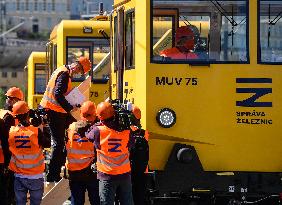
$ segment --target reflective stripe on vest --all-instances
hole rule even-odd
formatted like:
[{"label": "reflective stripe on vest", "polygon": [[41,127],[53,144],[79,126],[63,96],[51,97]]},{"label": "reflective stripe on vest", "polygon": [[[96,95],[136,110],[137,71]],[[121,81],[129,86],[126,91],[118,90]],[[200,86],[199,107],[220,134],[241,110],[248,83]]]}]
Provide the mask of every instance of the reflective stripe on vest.
[{"label": "reflective stripe on vest", "polygon": [[36,154],[31,154],[21,155],[23,154],[19,155],[15,155],[16,158],[19,159],[37,159],[40,155],[41,157],[41,153],[40,152]]},{"label": "reflective stripe on vest", "polygon": [[9,169],[16,173],[20,174],[29,175],[33,175],[42,174],[45,168],[43,152],[38,143],[38,128],[31,126],[27,127],[19,126],[11,126],[9,134],[9,148],[12,154],[11,161],[10,159]]},{"label": "reflective stripe on vest", "polygon": [[89,159],[91,159],[92,162],[93,158],[77,159],[69,159],[68,157],[68,162],[74,164],[83,164],[89,162]]},{"label": "reflective stripe on vest", "polygon": [[127,145],[129,140],[130,133],[129,129],[122,132],[118,132],[109,128],[105,126],[99,126],[100,134],[100,149],[97,150],[97,170],[106,174],[113,175],[117,175],[127,173],[131,171],[129,159],[129,153]]},{"label": "reflective stripe on vest", "polygon": [[66,165],[69,170],[73,171],[77,170],[81,170],[87,167],[93,162],[94,158],[94,143],[88,140],[85,136],[81,136],[75,131],[76,129],[77,124],[81,122],[74,122],[69,126],[68,133],[68,141],[66,145],[67,151],[67,161]]},{"label": "reflective stripe on vest", "polygon": [[70,154],[93,154],[93,151],[84,150],[72,149],[67,149],[67,152]]},{"label": "reflective stripe on vest", "polygon": [[[104,155],[100,153],[99,154],[97,157],[97,162],[104,164],[111,167],[119,167],[128,163],[129,163],[129,159],[127,155],[124,155],[122,156],[123,160],[118,160],[115,158],[109,157]],[[104,158],[106,159],[103,159]]]},{"label": "reflective stripe on vest", "polygon": [[[57,68],[52,74],[48,83],[47,86],[46,90],[40,103],[41,106],[45,108],[48,108],[52,110],[57,112],[66,113],[66,112],[61,106],[58,102],[55,97],[54,89],[56,84],[56,81],[58,77],[61,72],[66,72],[70,71],[64,66],[60,66],[62,67]],[[68,83],[67,92],[63,95],[67,95],[70,92],[71,88],[71,81],[70,77]]]},{"label": "reflective stripe on vest", "polygon": [[18,168],[27,169],[35,168],[41,166],[43,163],[44,165],[44,159],[41,159],[38,163],[32,164],[22,164],[18,162],[17,161],[14,157],[11,157],[11,162],[15,164]]}]

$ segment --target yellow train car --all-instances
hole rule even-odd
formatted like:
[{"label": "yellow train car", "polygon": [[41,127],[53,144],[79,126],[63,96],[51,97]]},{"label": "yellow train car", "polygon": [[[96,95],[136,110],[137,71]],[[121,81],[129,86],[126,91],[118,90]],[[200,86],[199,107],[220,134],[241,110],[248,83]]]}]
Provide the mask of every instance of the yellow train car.
[{"label": "yellow train car", "polygon": [[[76,60],[79,56],[88,56],[92,64],[92,68],[89,73],[92,84],[90,88],[90,100],[96,103],[101,102],[109,96],[109,84],[110,62],[109,54],[110,50],[110,43],[109,39],[110,25],[107,17],[90,20],[62,20],[53,30],[50,35],[50,39],[47,45],[46,55],[49,72],[48,70],[49,76],[52,71],[61,65],[70,64]],[[73,79],[73,85],[75,86],[82,82],[86,77],[78,77]]]},{"label": "yellow train car", "polygon": [[40,103],[41,100],[46,88],[47,77],[46,66],[46,53],[44,52],[32,52],[29,57],[27,63],[28,82],[27,89],[28,93],[27,98],[27,100],[29,107],[34,109],[37,108]]},{"label": "yellow train car", "polygon": [[[282,140],[280,132],[282,125],[282,82],[282,20],[281,15],[282,1],[251,1],[245,0],[235,1],[145,0],[115,0],[112,18],[111,98],[133,103],[141,107],[142,113],[142,126],[150,131],[150,157],[149,166],[155,173],[156,190],[159,191],[157,197],[151,196],[151,201],[169,200],[184,204],[185,200],[192,204],[203,203],[204,195],[209,196],[209,201],[203,204],[218,204],[212,201],[226,198],[228,204],[254,203],[260,201],[275,200],[265,204],[276,204],[281,201],[282,185],[281,181],[282,165]],[[167,42],[158,47],[158,43],[163,43],[165,38]]]}]

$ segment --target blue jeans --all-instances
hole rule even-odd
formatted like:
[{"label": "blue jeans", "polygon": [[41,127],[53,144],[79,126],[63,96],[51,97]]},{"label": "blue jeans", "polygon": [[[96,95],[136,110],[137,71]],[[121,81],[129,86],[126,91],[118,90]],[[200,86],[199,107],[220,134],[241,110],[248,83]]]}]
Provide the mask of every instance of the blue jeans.
[{"label": "blue jeans", "polygon": [[86,190],[88,191],[88,195],[89,201],[91,205],[100,205],[99,194],[99,189],[98,191],[99,186],[98,184],[98,180],[90,181],[89,182],[75,181],[70,180],[69,183],[70,188],[71,192],[71,199],[72,205],[84,205],[85,201],[85,194]]},{"label": "blue jeans", "polygon": [[14,189],[16,198],[16,204],[19,205],[26,205],[27,201],[27,194],[29,191],[30,195],[30,205],[40,205],[42,198],[44,190],[44,182],[43,178],[37,179],[31,179],[15,177],[14,185]]},{"label": "blue jeans", "polygon": [[100,180],[99,183],[99,188],[100,204],[103,205],[114,205],[115,197],[117,193],[120,203],[120,205],[133,205],[132,188],[131,182],[131,178],[129,175],[128,177],[123,179],[105,180]]}]

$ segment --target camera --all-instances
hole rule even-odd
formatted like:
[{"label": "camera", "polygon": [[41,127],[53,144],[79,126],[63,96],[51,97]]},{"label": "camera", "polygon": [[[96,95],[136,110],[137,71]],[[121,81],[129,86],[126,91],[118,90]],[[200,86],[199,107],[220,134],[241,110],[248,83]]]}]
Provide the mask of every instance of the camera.
[{"label": "camera", "polygon": [[36,127],[37,127],[42,124],[47,124],[49,123],[48,110],[44,108],[39,108],[35,109],[30,109],[29,116],[31,119],[31,124]]},{"label": "camera", "polygon": [[134,116],[130,108],[129,104],[122,104],[120,100],[116,99],[117,100],[112,100],[111,103],[115,111],[115,119],[119,126],[119,131],[128,130],[130,130],[132,125],[136,125],[135,121],[136,121]]}]

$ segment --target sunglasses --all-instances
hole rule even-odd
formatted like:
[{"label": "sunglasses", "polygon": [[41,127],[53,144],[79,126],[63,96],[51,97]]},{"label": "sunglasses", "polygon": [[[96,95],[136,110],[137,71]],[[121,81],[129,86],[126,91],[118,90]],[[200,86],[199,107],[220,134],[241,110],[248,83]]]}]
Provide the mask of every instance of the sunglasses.
[{"label": "sunglasses", "polygon": [[21,100],[15,97],[6,96],[6,99],[13,100]]}]

